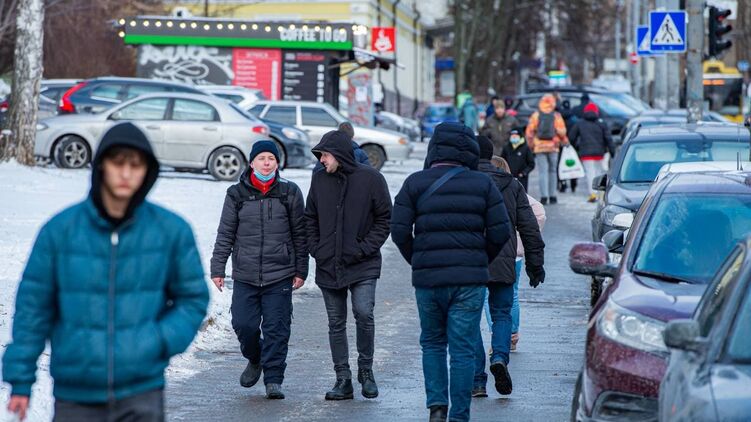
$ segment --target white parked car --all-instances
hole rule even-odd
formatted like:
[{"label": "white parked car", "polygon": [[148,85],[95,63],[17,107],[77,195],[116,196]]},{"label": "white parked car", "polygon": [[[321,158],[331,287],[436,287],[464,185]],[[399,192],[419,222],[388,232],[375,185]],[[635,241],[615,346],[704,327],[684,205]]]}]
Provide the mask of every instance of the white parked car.
[{"label": "white parked car", "polygon": [[[261,118],[294,126],[306,132],[310,136],[311,147],[316,145],[324,134],[337,128],[340,123],[347,121],[335,108],[326,103],[319,103],[307,101],[275,101],[261,100],[248,111]],[[353,125],[355,134],[354,139],[368,155],[370,163],[375,169],[380,169],[386,161],[400,161],[408,159],[413,147],[405,134],[389,130]]]},{"label": "white parked car", "polygon": [[155,154],[161,164],[180,170],[191,171],[207,170],[217,180],[236,180],[247,166],[247,158],[256,140],[268,139],[269,129],[264,123],[225,100],[211,96],[198,94],[164,92],[143,95],[121,103],[99,113],[60,115],[43,120],[37,126],[35,155],[52,161],[62,168],[81,168],[89,164],[93,153],[106,130],[119,121],[131,121],[142,129],[150,141]]},{"label": "white parked car", "polygon": [[262,91],[257,89],[252,89],[240,86],[228,85],[197,85],[196,88],[210,94],[230,101],[236,104],[243,109],[246,110],[253,106],[260,100],[266,99]]}]

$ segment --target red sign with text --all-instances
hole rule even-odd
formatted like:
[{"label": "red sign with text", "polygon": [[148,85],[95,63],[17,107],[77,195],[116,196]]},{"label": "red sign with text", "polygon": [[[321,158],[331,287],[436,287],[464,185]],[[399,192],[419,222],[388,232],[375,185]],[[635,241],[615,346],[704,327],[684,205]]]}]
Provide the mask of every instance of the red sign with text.
[{"label": "red sign with text", "polygon": [[238,85],[253,89],[260,89],[266,98],[273,100],[280,99],[282,67],[282,57],[281,50],[277,49],[260,49],[234,48],[232,65],[234,74],[233,85]]},{"label": "red sign with text", "polygon": [[382,53],[395,51],[396,36],[394,27],[372,27],[371,39],[372,41],[371,46],[372,50]]}]

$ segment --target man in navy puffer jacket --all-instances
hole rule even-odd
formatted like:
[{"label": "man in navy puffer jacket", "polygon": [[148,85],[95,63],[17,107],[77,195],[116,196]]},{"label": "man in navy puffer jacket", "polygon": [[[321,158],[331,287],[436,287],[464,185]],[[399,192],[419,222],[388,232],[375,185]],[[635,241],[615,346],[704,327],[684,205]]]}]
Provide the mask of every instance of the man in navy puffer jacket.
[{"label": "man in navy puffer jacket", "polygon": [[88,198],[56,215],[40,229],[18,288],[11,343],[3,356],[3,378],[12,388],[9,410],[24,418],[35,377],[37,360],[49,339],[51,345],[50,372],[54,380],[55,421],[113,420],[164,421],[163,391],[165,370],[171,356],[183,352],[192,341],[206,313],[208,302],[208,289],[193,233],[187,222],[170,211],[146,201],[145,197],[157,179],[159,165],[143,132],[131,123],[120,123],[109,129],[102,139],[92,164],[92,187]]},{"label": "man in navy puffer jacket", "polygon": [[[479,328],[485,288],[489,278],[488,266],[511,237],[509,218],[501,194],[488,176],[477,171],[479,160],[479,146],[471,129],[459,123],[443,123],[438,125],[428,147],[425,169],[408,177],[396,198],[391,221],[391,235],[403,256],[412,266],[412,280],[415,290],[422,331],[420,341],[423,352],[423,367],[427,400],[432,420],[446,420],[450,396],[452,421],[468,421],[469,417],[474,368],[474,342]],[[447,344],[451,352],[450,387],[446,365]],[[430,187],[450,172],[455,173],[437,189]],[[432,190],[430,197],[423,195]]]}]

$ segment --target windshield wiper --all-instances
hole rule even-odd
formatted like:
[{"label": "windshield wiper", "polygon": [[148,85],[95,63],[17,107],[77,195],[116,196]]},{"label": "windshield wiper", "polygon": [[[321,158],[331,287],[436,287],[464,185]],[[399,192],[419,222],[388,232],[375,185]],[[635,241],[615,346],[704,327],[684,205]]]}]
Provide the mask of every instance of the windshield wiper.
[{"label": "windshield wiper", "polygon": [[662,279],[663,280],[677,283],[681,283],[698,284],[694,281],[690,280],[679,277],[665,273],[642,270],[635,270],[631,272],[634,273],[633,274]]}]

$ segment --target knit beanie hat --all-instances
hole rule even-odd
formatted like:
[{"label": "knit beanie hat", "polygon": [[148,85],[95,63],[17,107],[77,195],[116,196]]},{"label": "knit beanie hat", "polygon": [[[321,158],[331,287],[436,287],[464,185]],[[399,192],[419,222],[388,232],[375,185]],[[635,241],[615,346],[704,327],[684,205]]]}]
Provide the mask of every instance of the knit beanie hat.
[{"label": "knit beanie hat", "polygon": [[479,144],[480,151],[479,158],[484,159],[490,160],[493,155],[494,148],[492,143],[488,137],[483,135],[477,136],[477,140]]},{"label": "knit beanie hat", "polygon": [[273,154],[278,162],[280,158],[278,149],[276,145],[273,141],[269,140],[262,140],[254,143],[251,151],[249,157],[249,162],[253,161],[257,155],[264,152],[268,152]]}]

